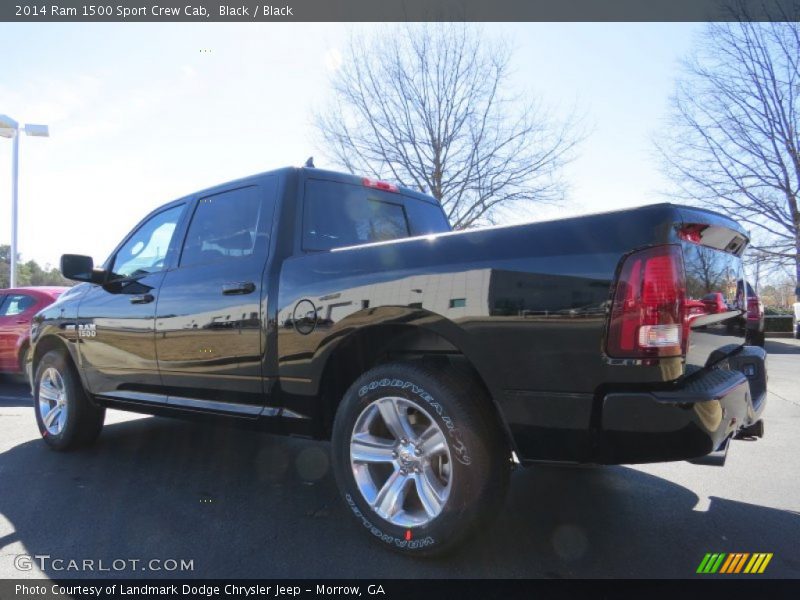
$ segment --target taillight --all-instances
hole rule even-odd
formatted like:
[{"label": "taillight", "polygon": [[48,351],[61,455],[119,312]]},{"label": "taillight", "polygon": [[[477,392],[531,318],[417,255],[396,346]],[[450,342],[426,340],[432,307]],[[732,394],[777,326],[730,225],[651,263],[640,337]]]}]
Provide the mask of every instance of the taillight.
[{"label": "taillight", "polygon": [[399,188],[395,185],[390,183],[378,180],[374,180],[369,178],[363,178],[362,183],[364,186],[389,192],[398,192]]},{"label": "taillight", "polygon": [[635,253],[625,259],[619,275],[612,305],[607,343],[608,356],[619,358],[650,358],[681,355],[685,351],[689,330],[686,298],[685,298],[683,262],[680,247],[675,245],[652,247]]},{"label": "taillight", "polygon": [[747,303],[747,319],[754,320],[760,319],[760,311],[759,300],[757,297],[749,296]]}]

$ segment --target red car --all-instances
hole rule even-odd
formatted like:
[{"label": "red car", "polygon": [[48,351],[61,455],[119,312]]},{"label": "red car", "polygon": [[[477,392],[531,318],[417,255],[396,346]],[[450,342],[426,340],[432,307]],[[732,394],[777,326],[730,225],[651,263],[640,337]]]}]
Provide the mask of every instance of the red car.
[{"label": "red car", "polygon": [[24,372],[23,366],[25,354],[29,343],[31,319],[38,311],[51,304],[69,287],[22,287],[10,289],[0,289],[0,373],[20,374]]}]

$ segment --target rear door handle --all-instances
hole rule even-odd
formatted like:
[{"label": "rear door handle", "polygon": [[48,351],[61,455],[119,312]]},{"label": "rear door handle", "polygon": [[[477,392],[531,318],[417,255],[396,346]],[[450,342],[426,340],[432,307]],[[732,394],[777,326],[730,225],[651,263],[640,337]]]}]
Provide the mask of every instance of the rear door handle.
[{"label": "rear door handle", "polygon": [[16,321],[17,324],[25,324],[30,323],[30,320],[28,319],[21,319]]},{"label": "rear door handle", "polygon": [[222,286],[222,293],[225,295],[242,295],[252,293],[256,287],[253,282],[233,282],[231,283],[227,283]]},{"label": "rear door handle", "polygon": [[154,296],[150,294],[145,294],[141,295],[137,295],[130,298],[130,304],[146,304],[151,302],[154,300]]}]

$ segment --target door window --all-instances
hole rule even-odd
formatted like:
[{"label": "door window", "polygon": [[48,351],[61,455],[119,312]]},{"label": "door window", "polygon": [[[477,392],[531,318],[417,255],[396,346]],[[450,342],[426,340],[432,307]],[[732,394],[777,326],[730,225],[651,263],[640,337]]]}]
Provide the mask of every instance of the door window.
[{"label": "door window", "polygon": [[21,314],[36,304],[35,298],[27,295],[19,295],[11,294],[6,297],[4,301],[0,302],[0,317],[7,316],[13,316]]},{"label": "door window", "polygon": [[133,277],[162,270],[164,265],[172,238],[185,206],[178,205],[156,214],[143,224],[125,243],[116,254],[112,271],[117,275],[125,277]]},{"label": "door window", "polygon": [[[217,194],[200,199],[189,227],[184,244],[180,262],[180,267],[213,262],[219,260],[245,257],[253,255],[257,245],[262,198],[259,187],[251,186]],[[259,244],[267,244],[266,240],[260,240]]]}]

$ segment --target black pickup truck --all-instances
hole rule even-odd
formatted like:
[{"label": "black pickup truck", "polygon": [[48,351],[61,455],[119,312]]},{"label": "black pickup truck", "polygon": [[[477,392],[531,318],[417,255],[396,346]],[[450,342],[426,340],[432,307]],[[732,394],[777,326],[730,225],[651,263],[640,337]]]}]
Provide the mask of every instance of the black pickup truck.
[{"label": "black pickup truck", "polygon": [[765,352],[746,344],[743,329],[729,326],[747,312],[742,259],[749,237],[736,222],[709,211],[667,204],[540,223],[453,232],[439,204],[431,197],[384,182],[310,168],[286,168],[235,181],[178,199],[149,214],[97,269],[89,256],[64,255],[62,274],[80,283],[34,318],[28,363],[39,430],[52,449],[68,450],[92,443],[101,431],[106,407],[163,415],[208,416],[288,434],[332,440],[332,466],[344,500],[357,523],[385,545],[412,554],[431,554],[450,548],[500,507],[512,465],[537,462],[607,464],[720,459],[732,438],[762,435],[766,388]]}]

